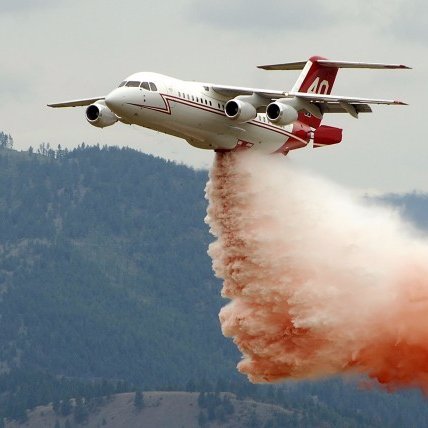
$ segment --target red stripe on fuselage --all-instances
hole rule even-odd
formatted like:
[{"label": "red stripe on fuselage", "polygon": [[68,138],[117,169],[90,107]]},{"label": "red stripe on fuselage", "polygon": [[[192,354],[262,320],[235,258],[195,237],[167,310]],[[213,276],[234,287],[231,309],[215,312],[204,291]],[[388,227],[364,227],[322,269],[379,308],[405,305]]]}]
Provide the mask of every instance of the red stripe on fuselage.
[{"label": "red stripe on fuselage", "polygon": [[[166,107],[160,107],[146,106],[141,104],[131,103],[127,103],[130,105],[151,110],[156,111],[170,115],[172,114],[170,103],[172,101],[195,108],[225,117],[226,116],[223,110],[219,110],[215,108],[198,104],[197,102],[192,101],[173,96],[159,93]],[[308,141],[302,139],[292,133],[288,132],[283,129],[271,124],[261,123],[255,120],[253,120],[248,122],[244,122],[254,126],[268,130],[300,141],[306,145]]]}]

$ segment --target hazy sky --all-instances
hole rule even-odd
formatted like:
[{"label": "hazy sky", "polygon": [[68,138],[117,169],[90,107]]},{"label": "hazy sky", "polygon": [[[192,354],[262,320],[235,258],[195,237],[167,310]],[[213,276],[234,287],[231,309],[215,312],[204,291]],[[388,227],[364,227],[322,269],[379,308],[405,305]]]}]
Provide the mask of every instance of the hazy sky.
[{"label": "hazy sky", "polygon": [[217,0],[212,2],[197,0],[154,1],[126,0],[119,2],[108,0],[6,0],[0,3],[1,66],[0,71],[0,129],[12,134],[17,148],[38,147],[41,141],[72,148],[83,142],[90,144],[125,145],[199,167],[209,167],[213,154],[190,147],[185,141],[140,128],[118,124],[100,131],[86,123],[83,108],[53,110],[44,106],[48,102],[105,95],[127,76],[137,71],[155,71],[183,79],[289,90],[298,76],[296,72],[268,72],[255,68],[259,64],[303,60],[315,54],[334,59],[403,63],[415,68],[408,71],[341,70],[333,90],[334,94],[399,99],[411,103],[408,107],[373,106],[374,113],[356,120],[348,115],[327,115],[323,123],[344,128],[343,144],[327,148],[299,150],[291,153],[291,160],[348,186],[384,191],[428,190],[428,141],[423,120],[428,89],[428,28],[426,24],[428,5],[421,0],[376,0],[361,2],[302,0],[298,2],[283,0]]}]

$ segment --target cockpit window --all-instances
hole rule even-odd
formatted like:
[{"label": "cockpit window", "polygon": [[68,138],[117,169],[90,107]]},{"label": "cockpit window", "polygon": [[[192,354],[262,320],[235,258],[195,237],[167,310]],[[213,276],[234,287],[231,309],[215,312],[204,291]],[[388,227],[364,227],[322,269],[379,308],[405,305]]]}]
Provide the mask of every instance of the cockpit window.
[{"label": "cockpit window", "polygon": [[125,85],[126,83],[126,81],[123,81],[123,83],[122,81],[118,87],[121,87]]},{"label": "cockpit window", "polygon": [[157,89],[156,85],[152,82],[149,83],[151,91],[157,91]]},{"label": "cockpit window", "polygon": [[126,84],[127,87],[138,87],[140,86],[140,82],[136,81],[128,81]]},{"label": "cockpit window", "polygon": [[141,85],[142,88],[146,90],[150,91],[150,88],[148,82],[143,82]]}]

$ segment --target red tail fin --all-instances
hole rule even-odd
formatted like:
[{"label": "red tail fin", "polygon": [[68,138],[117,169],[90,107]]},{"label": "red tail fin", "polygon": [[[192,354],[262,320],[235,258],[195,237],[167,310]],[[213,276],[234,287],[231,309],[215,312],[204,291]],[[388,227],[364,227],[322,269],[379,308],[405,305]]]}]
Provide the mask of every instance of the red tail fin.
[{"label": "red tail fin", "polygon": [[[294,92],[300,92],[322,94],[330,94],[339,68],[329,66],[327,67],[322,65],[317,62],[319,60],[324,60],[325,58],[317,56],[313,56],[308,61],[302,71],[292,90]],[[300,111],[298,118],[299,121],[312,127],[312,128],[316,128],[320,126],[321,120],[304,111]]]}]

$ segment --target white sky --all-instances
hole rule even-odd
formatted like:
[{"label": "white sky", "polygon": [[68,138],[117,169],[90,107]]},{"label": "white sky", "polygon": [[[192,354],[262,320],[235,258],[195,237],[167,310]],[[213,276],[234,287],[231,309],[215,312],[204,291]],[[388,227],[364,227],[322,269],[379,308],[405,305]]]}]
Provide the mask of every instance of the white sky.
[{"label": "white sky", "polygon": [[347,115],[326,115],[323,123],[344,128],[344,141],[340,145],[327,148],[299,150],[291,153],[292,160],[350,187],[378,191],[428,191],[428,140],[424,129],[423,114],[426,110],[428,58],[428,4],[420,0],[373,0],[369,2],[320,1],[258,0],[180,0],[168,1],[124,0],[120,2],[108,0],[3,0],[0,4],[0,52],[2,60],[0,71],[0,129],[13,135],[16,148],[38,147],[41,142],[72,148],[83,142],[90,144],[125,145],[199,167],[209,167],[213,154],[190,147],[185,141],[140,128],[120,124],[101,130],[88,125],[82,108],[53,110],[44,106],[49,102],[105,95],[127,76],[137,71],[155,71],[182,79],[289,90],[298,76],[298,72],[268,72],[255,68],[260,64],[304,60],[315,54],[334,59],[402,63],[415,68],[407,71],[340,70],[333,93],[343,95],[400,99],[410,103],[408,107],[373,106],[374,113],[356,120]]}]

